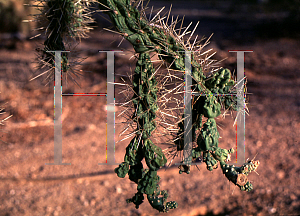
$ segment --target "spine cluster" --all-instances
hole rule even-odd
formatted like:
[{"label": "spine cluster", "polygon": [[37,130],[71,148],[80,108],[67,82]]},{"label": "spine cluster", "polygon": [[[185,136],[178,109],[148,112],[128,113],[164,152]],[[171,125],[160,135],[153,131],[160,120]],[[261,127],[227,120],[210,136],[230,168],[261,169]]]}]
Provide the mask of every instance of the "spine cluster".
[{"label": "spine cluster", "polygon": [[[38,57],[39,69],[43,69],[47,68],[48,70],[40,75],[50,72],[47,78],[52,77],[54,73],[55,61],[55,57],[54,53],[49,51],[68,51],[73,47],[76,40],[87,37],[87,33],[93,28],[87,26],[94,21],[91,16],[91,12],[89,6],[90,4],[95,2],[95,0],[40,0],[34,2],[33,6],[37,8],[41,13],[34,15],[35,19],[34,21],[41,23],[42,26],[36,29],[43,32],[35,36],[36,37],[43,34],[46,38],[43,45],[43,49],[39,50]],[[62,72],[69,72],[72,66],[76,65],[77,60],[70,62],[69,54],[66,52],[62,52],[61,56],[62,60],[61,64]]]}]

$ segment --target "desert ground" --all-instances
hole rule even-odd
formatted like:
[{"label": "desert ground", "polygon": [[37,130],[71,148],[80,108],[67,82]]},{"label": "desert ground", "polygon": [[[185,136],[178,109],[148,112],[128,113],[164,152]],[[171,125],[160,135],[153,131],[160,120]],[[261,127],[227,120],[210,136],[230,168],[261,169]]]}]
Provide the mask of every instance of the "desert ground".
[{"label": "desert ground", "polygon": [[[212,48],[217,52],[214,58],[219,60],[225,59],[221,64],[223,68],[228,68],[232,71],[236,70],[236,54],[227,50],[254,50],[245,54],[245,75],[247,79],[247,100],[249,112],[245,122],[245,158],[255,158],[261,162],[257,170],[258,175],[252,172],[249,178],[255,188],[250,192],[243,192],[227,180],[219,168],[210,173],[204,164],[192,168],[190,174],[179,174],[177,166],[159,170],[161,188],[168,191],[170,200],[178,201],[178,208],[167,213],[159,213],[150,206],[146,199],[139,209],[135,209],[134,204],[127,204],[126,199],[131,198],[136,192],[136,185],[127,178],[121,179],[114,172],[115,165],[97,165],[105,162],[106,112],[106,97],[62,97],[63,162],[72,165],[54,166],[44,164],[53,162],[54,134],[53,126],[54,107],[53,81],[45,87],[44,76],[29,82],[35,73],[35,51],[44,38],[16,40],[9,38],[0,40],[0,105],[5,108],[2,112],[1,119],[11,115],[0,128],[0,149],[1,153],[0,168],[0,216],[23,215],[81,215],[122,216],[170,215],[174,216],[227,215],[300,215],[300,160],[299,140],[300,126],[300,38],[281,35],[275,38],[256,33],[262,30],[256,28],[261,21],[259,16],[252,20],[244,14],[228,16],[211,6],[207,8],[198,4],[192,9],[181,1],[173,4],[173,15],[186,15],[185,27],[191,21],[201,20],[197,32],[207,37],[214,33],[207,48]],[[87,57],[80,69],[87,72],[77,79],[80,87],[69,80],[68,87],[63,85],[63,92],[106,92],[106,55],[97,50],[116,50],[121,38],[116,34],[101,30],[108,23],[104,23],[90,33],[90,38],[84,39],[77,49],[82,57]],[[230,148],[235,146],[235,131],[232,125],[234,119],[228,116],[223,120],[219,118],[218,122],[224,130],[219,130],[220,136],[219,147]],[[122,47],[130,51],[115,56],[115,74],[126,74],[134,66],[129,59],[134,51],[131,45],[124,40]],[[115,144],[115,157],[117,164],[122,162],[129,140]],[[152,2],[157,9],[162,5],[169,7],[171,2]],[[122,128],[122,124],[116,124],[116,137]]]}]

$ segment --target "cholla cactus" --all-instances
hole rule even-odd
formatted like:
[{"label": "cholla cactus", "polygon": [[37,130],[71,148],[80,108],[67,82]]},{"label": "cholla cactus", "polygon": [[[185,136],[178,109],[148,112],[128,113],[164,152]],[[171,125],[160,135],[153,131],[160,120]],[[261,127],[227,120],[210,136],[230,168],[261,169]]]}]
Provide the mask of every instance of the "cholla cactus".
[{"label": "cholla cactus", "polygon": [[260,163],[261,162],[252,160],[249,162],[245,163],[240,167],[236,167],[233,165],[227,165],[225,162],[221,161],[220,162],[223,172],[228,179],[235,184],[243,191],[251,191],[253,188],[252,184],[249,182],[247,176],[253,171],[255,172]]},{"label": "cholla cactus", "polygon": [[[237,111],[236,99],[235,95],[227,96],[234,93],[233,88],[236,84],[229,70],[216,67],[213,60],[208,59],[213,55],[203,58],[201,52],[203,47],[194,41],[191,45],[190,40],[195,30],[194,29],[186,42],[182,39],[187,33],[187,27],[181,35],[175,29],[178,19],[174,21],[172,16],[171,26],[159,16],[161,10],[149,21],[145,15],[145,8],[142,7],[144,1],[114,0],[99,0],[100,8],[108,14],[118,32],[132,44],[137,54],[138,58],[133,80],[133,88],[134,94],[132,98],[135,112],[130,121],[134,120],[137,124],[135,136],[127,147],[124,161],[115,171],[119,177],[124,177],[128,173],[129,179],[138,184],[138,192],[127,202],[132,202],[138,207],[143,201],[143,194],[146,194],[150,204],[159,211],[166,212],[170,209],[178,207],[176,202],[166,202],[167,191],[160,191],[158,183],[159,178],[155,172],[167,162],[162,150],[151,141],[151,134],[155,129],[157,125],[154,121],[157,112],[162,112],[159,101],[166,82],[156,82],[154,73],[159,74],[154,70],[150,56],[150,52],[157,52],[162,63],[166,64],[168,71],[181,71],[181,76],[176,77],[182,80],[182,75],[185,69],[184,51],[192,51],[192,62],[193,92],[205,94],[193,97],[192,110],[193,120],[192,125],[193,141],[197,142],[197,146],[193,148],[192,153],[194,161],[202,155],[209,171],[216,169],[219,160],[225,176],[243,190],[250,191],[252,186],[246,177],[250,172],[256,169],[259,163],[252,161],[241,166],[233,168],[225,163],[230,160],[230,154],[233,150],[221,149],[218,145],[219,135],[215,119],[221,114],[221,108]],[[184,142],[183,138],[184,126],[183,121],[177,121],[179,129],[174,139],[176,152],[184,150]],[[179,165],[179,172],[190,172],[190,165]],[[149,169],[144,169],[141,161],[144,157]],[[200,135],[196,138],[196,130],[200,130]],[[207,122],[201,124],[205,118]],[[164,195],[160,199],[158,195]],[[141,6],[140,11],[137,9]]]},{"label": "cholla cactus", "polygon": [[[92,28],[87,25],[94,21],[91,16],[90,4],[94,3],[94,0],[40,0],[35,2],[32,6],[36,7],[40,12],[40,14],[35,14],[35,19],[34,21],[42,23],[42,27],[37,28],[36,30],[42,30],[47,37],[43,45],[45,47],[41,50],[39,50],[38,57],[39,64],[38,69],[42,69],[46,68],[48,69],[32,79],[32,80],[44,74],[48,74],[47,79],[52,79],[54,72],[54,54],[46,51],[64,51],[73,49],[75,40],[87,37],[87,34]],[[64,52],[62,54],[62,72],[72,72],[75,76],[74,67],[82,61],[76,59],[72,62],[70,62],[68,53]],[[41,35],[41,33],[33,37],[33,38]],[[70,77],[73,78],[71,75],[70,73]]]},{"label": "cholla cactus", "polygon": [[[177,208],[178,204],[174,201],[167,202],[168,192],[160,189],[159,182],[160,178],[157,174],[158,170],[168,162],[164,152],[173,159],[179,152],[185,149],[183,137],[184,130],[182,106],[183,99],[174,95],[183,91],[184,81],[183,75],[185,71],[185,51],[191,51],[191,69],[193,81],[191,90],[199,95],[192,98],[192,141],[196,143],[192,150],[192,157],[195,162],[202,156],[208,170],[216,169],[219,162],[226,177],[243,190],[250,191],[252,186],[247,177],[250,172],[257,169],[259,162],[251,160],[240,167],[231,166],[225,163],[230,161],[230,155],[234,151],[220,148],[218,144],[219,135],[215,118],[221,115],[221,109],[237,111],[236,98],[233,94],[234,88],[237,84],[233,79],[230,71],[219,67],[216,61],[211,59],[212,55],[210,51],[203,52],[203,47],[208,44],[208,40],[201,46],[201,40],[197,42],[197,36],[192,43],[190,40],[196,29],[198,23],[192,32],[188,32],[190,25],[186,28],[182,28],[182,22],[179,30],[175,29],[178,19],[172,19],[169,26],[170,11],[165,22],[160,16],[161,10],[151,19],[146,16],[143,0],[98,0],[100,10],[109,15],[118,33],[126,39],[133,45],[137,59],[131,86],[128,88],[132,90],[133,95],[125,104],[130,104],[134,110],[128,121],[128,126],[125,131],[132,126],[136,126],[131,135],[133,137],[126,149],[124,160],[115,170],[118,176],[123,178],[128,174],[130,180],[137,184],[137,193],[127,201],[135,204],[137,209],[143,202],[145,194],[151,206],[161,212],[167,212],[171,209]],[[44,0],[47,8],[45,12],[50,23],[47,29],[48,35],[45,45],[44,53],[46,62],[53,65],[53,57],[45,53],[46,50],[65,50],[63,38],[65,35],[74,36],[80,31],[74,30],[81,26],[81,19],[76,14],[80,13],[76,1]],[[173,145],[163,151],[158,145],[155,145],[153,136],[158,126],[168,125],[164,130],[165,135],[171,136],[169,144]],[[190,173],[190,165],[179,165],[179,173]],[[63,71],[68,71],[68,59],[66,54],[63,58]],[[167,68],[167,73],[163,74],[160,69],[164,64]],[[155,60],[161,63],[159,67],[155,68],[153,63]],[[152,59],[152,53],[158,54],[159,60]],[[168,109],[167,103],[173,103],[174,109]],[[144,168],[142,162],[144,158],[148,168]],[[175,109],[179,111],[176,115],[172,112]],[[183,38],[190,33],[188,40]],[[53,20],[58,21],[52,24]],[[55,12],[60,9],[60,13]],[[171,89],[167,86],[173,86]]]}]

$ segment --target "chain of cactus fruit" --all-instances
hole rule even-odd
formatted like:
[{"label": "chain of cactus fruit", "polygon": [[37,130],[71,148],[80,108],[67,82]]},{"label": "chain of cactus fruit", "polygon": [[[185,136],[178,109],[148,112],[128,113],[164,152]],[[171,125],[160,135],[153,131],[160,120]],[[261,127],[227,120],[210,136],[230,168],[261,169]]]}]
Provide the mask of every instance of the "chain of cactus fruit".
[{"label": "chain of cactus fruit", "polygon": [[[168,69],[185,73],[185,51],[193,51],[191,57],[191,69],[193,81],[191,90],[204,95],[193,96],[192,103],[192,141],[198,143],[192,150],[192,157],[194,161],[202,157],[209,171],[216,169],[219,161],[222,170],[228,180],[232,182],[242,190],[250,191],[253,187],[246,177],[252,172],[256,170],[260,162],[252,160],[239,167],[227,164],[234,149],[227,150],[218,147],[219,135],[215,118],[221,114],[221,108],[237,111],[237,101],[232,89],[236,84],[229,70],[221,68],[213,71],[208,75],[204,73],[207,69],[208,63],[199,61],[201,49],[193,49],[195,42],[191,45],[188,40],[186,44],[180,35],[179,37],[174,29],[177,21],[172,21],[171,28],[158,15],[161,11],[150,21],[146,18],[144,9],[138,10],[139,5],[143,5],[143,1],[117,0],[97,0],[102,11],[108,15],[119,33],[132,44],[138,57],[132,83],[134,94],[131,99],[135,111],[131,118],[135,122],[137,127],[133,137],[126,149],[124,160],[115,170],[118,176],[123,178],[128,174],[130,180],[137,184],[137,193],[126,202],[133,202],[137,209],[143,201],[145,193],[151,206],[161,212],[167,212],[171,209],[177,208],[178,204],[174,201],[167,202],[168,194],[165,190],[160,190],[159,182],[160,178],[157,174],[158,170],[166,164],[167,160],[162,150],[152,142],[151,137],[157,126],[155,120],[158,107],[158,88],[156,78],[156,72],[150,57],[150,52],[156,52],[161,60],[169,64]],[[49,24],[48,28],[50,32],[45,43],[45,50],[65,50],[63,39],[65,35],[73,36],[74,29],[80,27],[80,19],[75,15],[76,7],[75,1],[49,0],[43,0],[47,3]],[[179,129],[174,140],[177,152],[184,150],[184,124],[182,120],[178,124]],[[179,165],[179,173],[190,173],[190,165]],[[63,71],[68,71],[68,56],[63,54]],[[56,13],[56,8],[62,11],[64,18]],[[53,63],[53,58],[49,54],[47,62]],[[144,158],[148,168],[144,169],[142,162]],[[201,131],[197,138],[196,131]],[[53,19],[57,22],[51,24]],[[206,121],[203,125],[202,121]]]},{"label": "chain of cactus fruit", "polygon": [[[143,202],[143,193],[147,195],[148,200],[153,207],[164,212],[177,207],[177,202],[170,202],[164,205],[167,194],[165,191],[160,191],[158,183],[159,178],[155,171],[165,164],[166,160],[164,155],[159,147],[155,146],[149,138],[155,127],[154,121],[156,108],[155,82],[153,74],[153,67],[150,58],[145,58],[153,51],[157,52],[163,60],[171,64],[169,69],[184,71],[185,69],[184,53],[179,51],[184,51],[188,49],[169,31],[165,31],[161,26],[149,21],[141,16],[141,12],[133,5],[138,3],[127,0],[99,0],[101,9],[106,11],[112,21],[118,32],[122,34],[133,46],[136,53],[139,53],[139,57],[136,67],[133,84],[135,93],[134,98],[135,109],[137,110],[134,117],[138,123],[138,129],[141,135],[137,134],[131,141],[126,150],[124,161],[119,167],[115,169],[119,177],[125,177],[125,173],[129,173],[129,179],[138,184],[138,191],[133,198],[127,201],[132,202],[138,207]],[[235,184],[242,190],[250,191],[253,185],[248,181],[247,176],[251,171],[256,171],[259,161],[251,161],[246,163],[240,167],[234,167],[234,165],[227,165],[226,162],[230,160],[230,153],[233,153],[233,149],[228,150],[218,147],[218,143],[219,135],[215,119],[221,114],[221,104],[224,104],[224,108],[237,111],[237,105],[236,97],[227,95],[232,93],[232,87],[236,84],[232,77],[230,71],[222,68],[207,77],[204,74],[201,65],[195,60],[196,56],[192,54],[192,72],[194,91],[203,93],[206,96],[194,96],[192,107],[192,123],[193,141],[197,141],[197,147],[193,148],[192,152],[192,156],[194,160],[199,158],[203,153],[203,161],[207,164],[207,169],[211,171],[216,168],[219,160],[223,172],[228,179]],[[178,123],[179,129],[175,143],[178,151],[184,150],[183,132],[184,128],[183,122]],[[190,165],[179,165],[180,173],[184,172],[190,173]],[[144,170],[141,161],[144,157],[149,168]],[[196,140],[195,131],[201,129],[200,134]],[[202,126],[202,117],[208,118]],[[164,195],[159,199],[157,195]],[[141,136],[142,142],[138,141]],[[149,76],[152,77],[149,81]]]}]

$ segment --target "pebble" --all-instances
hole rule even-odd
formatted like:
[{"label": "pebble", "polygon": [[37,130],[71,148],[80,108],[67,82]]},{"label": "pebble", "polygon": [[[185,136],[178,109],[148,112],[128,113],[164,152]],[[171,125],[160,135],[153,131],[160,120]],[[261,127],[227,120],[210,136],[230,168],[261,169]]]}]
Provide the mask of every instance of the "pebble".
[{"label": "pebble", "polygon": [[271,214],[275,214],[277,210],[276,208],[272,207],[270,208],[269,209],[269,213]]},{"label": "pebble", "polygon": [[90,203],[91,206],[95,206],[96,202],[95,198],[94,200],[93,198]]},{"label": "pebble", "polygon": [[85,198],[85,195],[81,195],[80,197],[80,201],[84,202]]},{"label": "pebble", "polygon": [[89,206],[89,204],[88,200],[86,200],[85,199],[84,204],[85,207]]},{"label": "pebble", "polygon": [[283,170],[279,170],[281,171],[278,171],[276,175],[279,180],[280,178],[280,180],[284,178],[285,176],[285,172]]},{"label": "pebble", "polygon": [[48,206],[46,210],[48,212],[52,212],[52,207],[50,206]]},{"label": "pebble", "polygon": [[88,127],[88,129],[93,131],[97,129],[97,128],[95,124],[89,124]]},{"label": "pebble", "polygon": [[290,196],[291,200],[296,200],[297,198],[297,196],[292,193]]},{"label": "pebble", "polygon": [[268,131],[271,131],[273,129],[272,125],[268,125],[267,128]]},{"label": "pebble", "polygon": [[15,195],[15,190],[13,189],[11,190],[10,191],[10,195]]},{"label": "pebble", "polygon": [[84,179],[80,178],[78,180],[77,178],[77,183],[80,184],[84,181],[82,180]]},{"label": "pebble", "polygon": [[258,140],[260,141],[257,141],[256,145],[259,147],[263,146],[262,145],[262,141]]},{"label": "pebble", "polygon": [[20,157],[21,153],[18,151],[17,150],[14,154],[15,157],[18,158]]},{"label": "pebble", "polygon": [[121,194],[122,193],[122,189],[120,185],[117,185],[116,188],[116,192],[117,194]]},{"label": "pebble", "polygon": [[189,215],[206,215],[207,213],[207,207],[204,205],[201,206],[192,211]]}]

